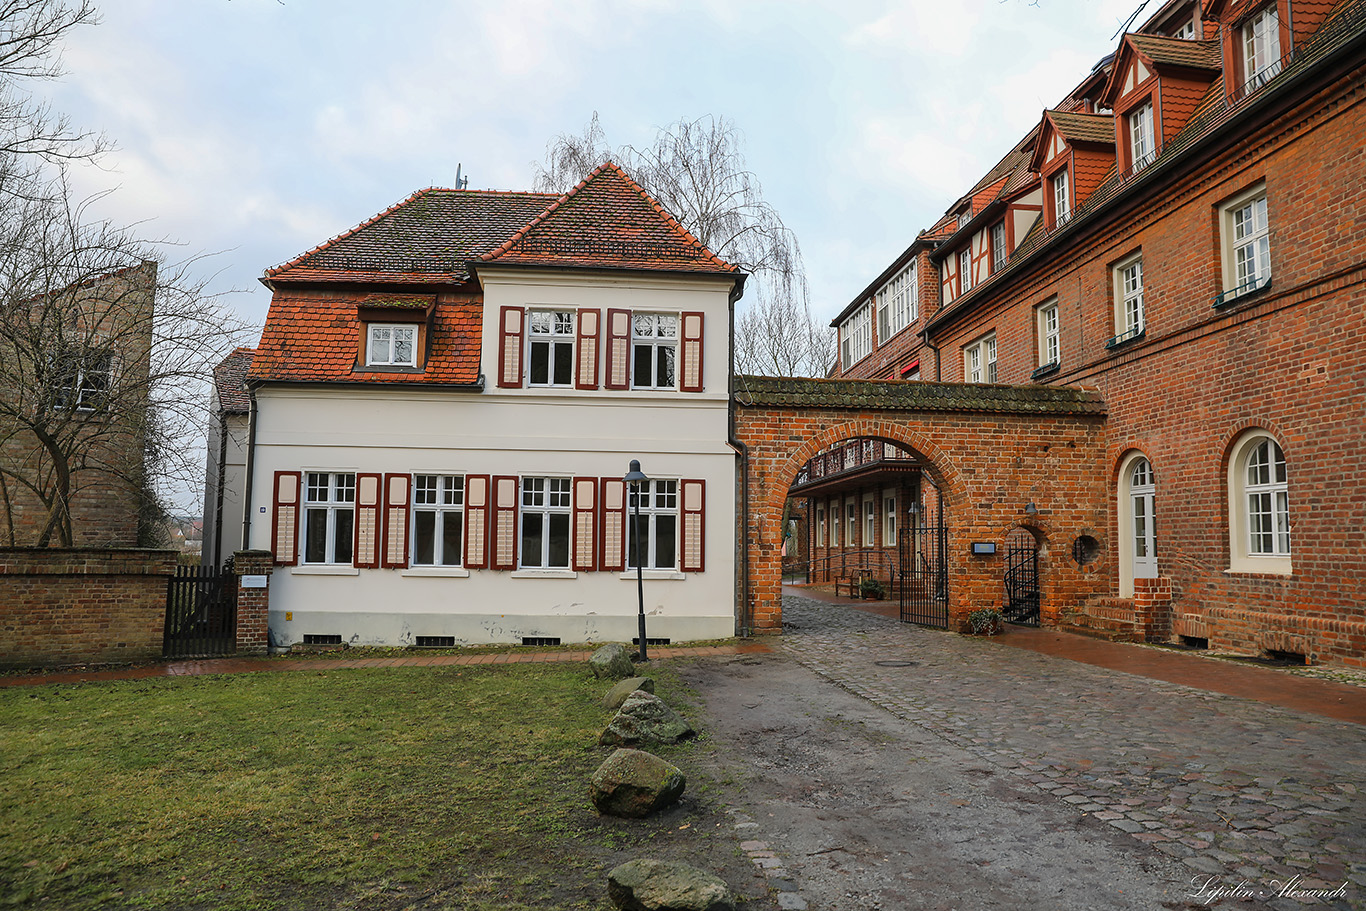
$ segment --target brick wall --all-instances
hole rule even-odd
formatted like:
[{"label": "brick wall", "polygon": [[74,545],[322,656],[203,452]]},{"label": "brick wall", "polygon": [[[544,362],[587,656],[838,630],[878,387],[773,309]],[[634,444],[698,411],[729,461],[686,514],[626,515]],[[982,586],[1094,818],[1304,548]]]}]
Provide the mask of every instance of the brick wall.
[{"label": "brick wall", "polygon": [[[962,628],[971,609],[1000,605],[1004,573],[1004,539],[1015,527],[1028,526],[1040,541],[1040,576],[1045,624],[1052,625],[1061,604],[1084,600],[1105,590],[1112,560],[1106,548],[1099,559],[1081,567],[1071,557],[1072,541],[1084,533],[1101,539],[1107,512],[1105,483],[1093,466],[1105,459],[1106,440],[1103,417],[983,413],[892,413],[852,409],[739,406],[736,410],[737,433],[750,451],[750,590],[754,627],[761,632],[781,631],[780,531],[783,502],[798,471],[808,459],[838,442],[863,436],[896,442],[922,457],[926,471],[943,492],[949,530],[950,626]],[[996,541],[998,555],[974,558],[967,552],[972,541]],[[1023,510],[1028,502],[1036,502],[1039,514],[1030,518]]]},{"label": "brick wall", "polygon": [[[947,378],[961,375],[960,348],[986,331],[997,332],[999,379],[1007,383],[1027,383],[1037,363],[1034,314],[1037,305],[1056,296],[1060,310],[1062,366],[1047,382],[1099,388],[1108,407],[1106,456],[1091,469],[1107,488],[1101,538],[1110,552],[1118,538],[1118,467],[1127,452],[1141,451],[1154,466],[1158,570],[1171,589],[1171,634],[1207,638],[1211,646],[1255,654],[1270,649],[1302,653],[1314,659],[1366,667],[1366,549],[1360,545],[1366,522],[1366,422],[1366,340],[1366,196],[1359,191],[1366,168],[1366,75],[1359,66],[1353,75],[1325,87],[1187,171],[1072,232],[1051,241],[1057,248],[1008,274],[962,317],[936,331],[933,339],[944,351]],[[1227,460],[1238,437],[1251,427],[1268,431],[1283,449],[1289,472],[1292,568],[1289,575],[1232,570]],[[1215,296],[1227,288],[1222,261],[1220,206],[1232,197],[1262,183],[1267,191],[1272,287],[1226,308],[1214,309]],[[1143,338],[1108,351],[1104,343],[1115,334],[1113,264],[1138,251],[1144,262],[1146,332]],[[1107,560],[1109,596],[1120,591],[1117,564]]]},{"label": "brick wall", "polygon": [[92,663],[118,663],[158,659],[162,652],[168,578],[174,573],[176,553],[162,550],[80,549],[76,550],[0,548],[0,668],[20,668]]}]

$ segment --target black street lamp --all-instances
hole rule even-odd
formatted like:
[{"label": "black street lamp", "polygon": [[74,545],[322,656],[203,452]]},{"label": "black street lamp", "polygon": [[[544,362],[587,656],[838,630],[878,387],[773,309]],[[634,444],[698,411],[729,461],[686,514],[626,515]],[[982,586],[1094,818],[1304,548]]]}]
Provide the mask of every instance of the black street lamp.
[{"label": "black street lamp", "polygon": [[647,662],[646,625],[643,595],[643,553],[640,540],[641,523],[639,510],[642,485],[648,483],[650,479],[640,470],[639,460],[631,460],[628,472],[623,479],[634,494],[634,547],[638,586],[638,631],[639,645],[638,662]]}]

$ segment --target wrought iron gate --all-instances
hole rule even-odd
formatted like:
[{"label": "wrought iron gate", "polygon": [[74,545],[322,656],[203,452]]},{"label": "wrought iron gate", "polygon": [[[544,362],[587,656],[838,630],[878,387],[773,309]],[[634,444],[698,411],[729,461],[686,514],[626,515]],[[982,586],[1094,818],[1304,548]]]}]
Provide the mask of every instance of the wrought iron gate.
[{"label": "wrought iron gate", "polygon": [[1003,610],[1006,619],[1011,622],[1038,626],[1040,621],[1040,596],[1038,580],[1038,545],[1030,536],[1028,540],[1006,541],[1005,600]]},{"label": "wrought iron gate", "polygon": [[947,527],[941,523],[934,525],[920,525],[904,529],[899,539],[899,580],[900,619],[905,622],[942,628],[948,628],[948,610]]},{"label": "wrought iron gate", "polygon": [[229,563],[221,567],[205,566],[179,566],[174,577],[169,579],[164,635],[163,654],[167,657],[200,657],[229,655],[235,651],[237,610],[236,606],[237,576]]}]

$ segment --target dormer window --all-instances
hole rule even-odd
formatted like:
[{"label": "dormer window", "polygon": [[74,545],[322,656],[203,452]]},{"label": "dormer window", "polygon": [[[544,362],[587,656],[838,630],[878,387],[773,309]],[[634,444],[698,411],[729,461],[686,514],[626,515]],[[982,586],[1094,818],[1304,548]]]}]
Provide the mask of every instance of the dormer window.
[{"label": "dormer window", "polygon": [[1068,171],[1064,168],[1051,178],[1054,207],[1054,225],[1060,225],[1067,221],[1071,214],[1068,184]]},{"label": "dormer window", "polygon": [[1281,71],[1281,56],[1278,13],[1274,4],[1260,10],[1245,22],[1241,29],[1244,89],[1250,90],[1260,87]]},{"label": "dormer window", "polygon": [[971,253],[970,248],[966,248],[958,253],[958,265],[960,288],[960,295],[965,294],[972,289]]},{"label": "dormer window", "polygon": [[1184,23],[1173,32],[1172,37],[1185,40],[1196,40],[1196,26],[1193,18]]},{"label": "dormer window", "polygon": [[416,367],[417,327],[413,325],[369,324],[366,360],[367,366],[393,366]]},{"label": "dormer window", "polygon": [[1132,157],[1131,168],[1136,171],[1144,167],[1154,159],[1156,154],[1153,124],[1153,107],[1149,100],[1130,113],[1127,118],[1129,127],[1130,149]]},{"label": "dormer window", "polygon": [[1007,265],[1009,258],[1007,246],[1006,226],[1003,220],[994,225],[991,230],[990,240],[991,254],[991,265],[992,273],[998,272]]}]

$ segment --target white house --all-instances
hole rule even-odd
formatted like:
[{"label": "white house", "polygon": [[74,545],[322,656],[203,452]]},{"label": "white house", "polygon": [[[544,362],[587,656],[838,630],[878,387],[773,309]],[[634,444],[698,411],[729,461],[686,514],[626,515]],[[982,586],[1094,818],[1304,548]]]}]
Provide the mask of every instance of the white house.
[{"label": "white house", "polygon": [[649,638],[676,642],[735,634],[735,452],[728,442],[729,316],[745,276],[704,248],[618,167],[607,163],[565,195],[435,189],[420,191],[356,228],[268,272],[262,280],[275,294],[247,382],[254,402],[248,457],[249,546],[274,552],[269,624],[274,645],[320,642],[415,645],[631,640],[636,634],[637,596],[631,503],[623,477],[635,458],[650,479],[639,504]]}]

